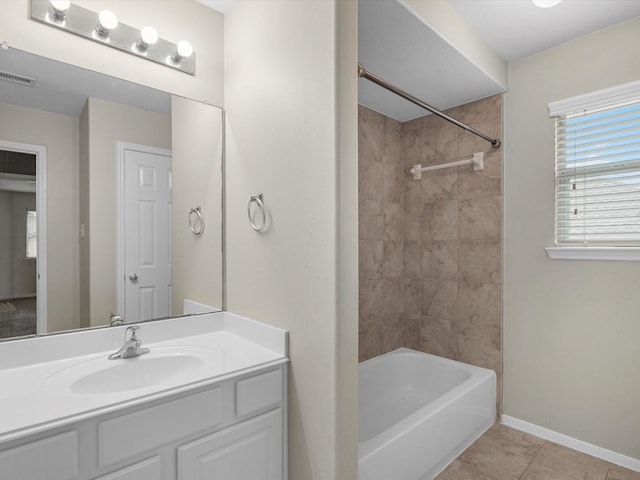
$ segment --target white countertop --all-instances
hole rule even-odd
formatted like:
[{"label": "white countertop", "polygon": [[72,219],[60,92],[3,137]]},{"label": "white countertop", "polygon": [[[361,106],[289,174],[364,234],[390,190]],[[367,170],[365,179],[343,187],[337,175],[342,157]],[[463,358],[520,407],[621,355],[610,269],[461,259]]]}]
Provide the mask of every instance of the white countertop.
[{"label": "white countertop", "polygon": [[0,442],[11,440],[108,412],[224,380],[229,377],[280,364],[287,361],[287,332],[226,312],[210,314],[140,324],[139,336],[143,343],[151,352],[148,357],[168,347],[196,351],[206,359],[206,368],[192,369],[156,384],[124,391],[97,394],[72,392],[59,381],[69,369],[83,363],[87,365],[120,365],[137,359],[106,360],[107,356],[122,345],[126,326],[116,327],[0,343]]}]

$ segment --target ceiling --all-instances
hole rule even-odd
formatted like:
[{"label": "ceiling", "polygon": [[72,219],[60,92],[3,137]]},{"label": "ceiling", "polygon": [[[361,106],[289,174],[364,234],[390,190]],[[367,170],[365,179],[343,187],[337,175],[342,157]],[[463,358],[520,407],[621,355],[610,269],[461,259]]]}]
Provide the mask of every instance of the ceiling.
[{"label": "ceiling", "polygon": [[0,79],[0,103],[12,104],[47,111],[64,115],[78,117],[82,112],[88,97],[93,97],[133,106],[143,109],[166,114],[170,114],[170,97],[167,93],[134,83],[42,57],[11,48],[1,48],[0,53],[0,71],[35,80],[35,86],[25,86]]},{"label": "ceiling", "polygon": [[506,61],[510,62],[547,49],[564,42],[630,19],[640,15],[640,0],[564,0],[553,8],[538,8],[529,0],[448,0],[449,3],[470,26],[479,33],[488,45]]},{"label": "ceiling", "polygon": [[[429,104],[441,110],[504,92],[504,88],[445,39],[403,5],[400,0],[359,0],[358,51],[359,61],[371,72]],[[564,0],[557,6],[545,9],[537,7],[529,0],[446,0],[456,13],[507,63],[606,27],[640,16],[640,0]],[[359,103],[403,122],[425,115],[425,111],[364,79],[359,79]]]}]

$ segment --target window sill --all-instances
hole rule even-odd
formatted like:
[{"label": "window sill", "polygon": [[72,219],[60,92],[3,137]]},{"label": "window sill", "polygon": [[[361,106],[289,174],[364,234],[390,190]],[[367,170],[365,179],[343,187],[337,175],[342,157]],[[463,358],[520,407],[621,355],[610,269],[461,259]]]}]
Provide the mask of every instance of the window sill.
[{"label": "window sill", "polygon": [[640,247],[546,247],[545,250],[550,258],[556,260],[594,260],[617,261],[640,261]]}]

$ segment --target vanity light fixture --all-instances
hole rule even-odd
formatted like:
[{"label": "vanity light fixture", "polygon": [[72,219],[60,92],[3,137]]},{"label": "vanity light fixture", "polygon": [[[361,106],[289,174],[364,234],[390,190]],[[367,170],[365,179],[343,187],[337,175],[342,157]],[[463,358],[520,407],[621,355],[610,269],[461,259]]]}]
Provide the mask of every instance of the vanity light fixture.
[{"label": "vanity light fixture", "polygon": [[102,10],[98,16],[98,22],[95,28],[95,35],[99,38],[107,41],[112,31],[116,29],[118,25],[118,20],[115,14],[109,10]]},{"label": "vanity light fixture", "polygon": [[109,10],[103,10],[98,13],[74,4],[69,0],[30,0],[31,6],[31,19],[47,25],[103,44],[188,74],[195,75],[195,61],[196,55],[190,43],[184,40],[174,43],[160,38],[156,30],[150,26],[139,29],[119,22],[115,13]]},{"label": "vanity light fixture", "polygon": [[50,0],[49,17],[52,22],[63,23],[68,9],[70,6],[70,0]]},{"label": "vanity light fixture", "polygon": [[149,26],[144,26],[140,33],[140,37],[138,41],[135,45],[137,52],[141,54],[146,54],[148,50],[152,45],[156,44],[158,40],[158,36],[157,32],[154,28]]},{"label": "vanity light fixture", "polygon": [[185,59],[190,57],[193,53],[193,49],[191,45],[188,41],[182,40],[177,44],[175,52],[171,55],[170,60],[174,65],[178,65]]},{"label": "vanity light fixture", "polygon": [[537,7],[544,8],[549,8],[555,6],[561,2],[563,0],[532,0],[532,1]]}]

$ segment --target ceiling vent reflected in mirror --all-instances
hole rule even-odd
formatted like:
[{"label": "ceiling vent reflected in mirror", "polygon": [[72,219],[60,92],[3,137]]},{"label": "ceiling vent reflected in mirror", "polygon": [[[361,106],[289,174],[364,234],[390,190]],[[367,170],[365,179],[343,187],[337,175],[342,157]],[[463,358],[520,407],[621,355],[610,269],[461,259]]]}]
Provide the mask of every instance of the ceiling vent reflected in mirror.
[{"label": "ceiling vent reflected in mirror", "polygon": [[1,80],[21,85],[31,87],[35,87],[35,79],[27,77],[4,71],[0,71],[0,80]]},{"label": "ceiling vent reflected in mirror", "polygon": [[42,23],[122,51],[195,76],[196,55],[190,43],[185,40],[174,43],[161,38],[153,27],[146,26],[141,29],[135,28],[118,21],[116,13],[109,10],[103,10],[98,13],[73,4],[66,0],[31,0],[31,18]]}]

